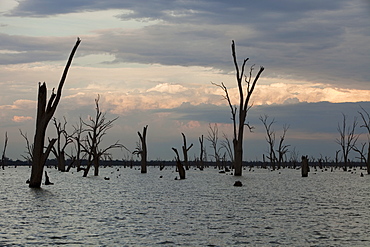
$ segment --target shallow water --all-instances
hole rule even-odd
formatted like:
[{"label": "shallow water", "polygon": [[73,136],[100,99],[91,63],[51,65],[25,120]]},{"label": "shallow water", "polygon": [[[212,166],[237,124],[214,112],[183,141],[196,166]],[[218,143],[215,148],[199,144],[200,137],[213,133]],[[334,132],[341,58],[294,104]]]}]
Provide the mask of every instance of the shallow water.
[{"label": "shallow water", "polygon": [[[46,169],[51,180],[56,185],[47,186],[43,185],[42,189],[30,189],[25,182],[29,176],[30,170],[27,166],[0,170],[0,246],[42,246],[53,245],[76,246],[241,246],[370,246],[370,176],[360,177],[359,172],[353,173],[339,171],[311,172],[307,178],[302,178],[299,170],[284,169],[272,172],[264,169],[245,170],[242,177],[220,174],[214,168],[187,171],[187,180],[173,180],[177,175],[172,168],[161,171],[157,168],[149,167],[146,175],[137,170],[128,168],[101,168],[100,176],[83,178],[81,173],[61,173],[53,169]],[[237,180],[242,181],[244,187],[234,187],[233,183]],[[107,176],[111,180],[103,180]]]}]

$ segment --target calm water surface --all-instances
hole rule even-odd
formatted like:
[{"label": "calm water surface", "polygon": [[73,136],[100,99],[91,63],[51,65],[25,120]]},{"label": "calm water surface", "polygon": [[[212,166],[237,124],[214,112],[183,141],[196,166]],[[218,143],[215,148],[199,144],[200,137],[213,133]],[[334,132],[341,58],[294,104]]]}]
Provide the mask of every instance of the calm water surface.
[{"label": "calm water surface", "polygon": [[[30,189],[25,182],[29,176],[30,170],[27,166],[0,170],[0,246],[47,246],[51,245],[76,246],[370,246],[370,176],[360,177],[360,170],[355,173],[337,171],[311,172],[307,178],[302,178],[299,170],[285,169],[273,172],[262,169],[244,172],[242,177],[220,174],[214,168],[187,171],[187,180],[173,180],[177,175],[172,168],[161,171],[157,168],[150,167],[147,174],[141,174],[138,170],[127,168],[102,168],[100,176],[83,178],[81,173],[61,173],[53,169],[47,169],[50,179],[55,185],[45,186],[41,189]],[[233,187],[235,180],[241,180],[244,187]],[[108,176],[110,180],[103,179]]]}]

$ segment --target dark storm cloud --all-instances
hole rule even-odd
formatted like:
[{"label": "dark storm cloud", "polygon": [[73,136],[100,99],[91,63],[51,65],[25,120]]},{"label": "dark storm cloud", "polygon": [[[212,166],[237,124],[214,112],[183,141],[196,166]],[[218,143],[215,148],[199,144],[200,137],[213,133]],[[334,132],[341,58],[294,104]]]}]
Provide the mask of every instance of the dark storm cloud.
[{"label": "dark storm cloud", "polygon": [[[178,19],[193,17],[197,19],[203,18],[222,23],[228,22],[231,23],[243,23],[243,20],[255,18],[267,18],[276,19],[276,15],[288,13],[292,17],[303,12],[323,10],[334,10],[341,6],[345,1],[324,1],[319,0],[309,1],[296,1],[288,0],[276,1],[272,0],[260,1],[248,1],[240,0],[236,1],[214,0],[203,0],[195,1],[191,0],[179,1],[155,0],[138,1],[118,0],[100,1],[102,0],[59,0],[55,1],[43,0],[29,0],[25,1],[20,1],[18,6],[11,11],[11,15],[20,16],[46,16],[60,14],[88,11],[112,9],[114,8],[131,10],[131,13],[123,15],[122,18],[149,19],[174,20],[174,16]],[[245,18],[235,18],[236,15]]]},{"label": "dark storm cloud", "polygon": [[[345,1],[292,1],[288,0],[278,1],[216,1],[166,1],[162,0],[146,1],[121,1],[117,0],[103,1],[66,1],[28,0],[21,3],[9,13],[14,16],[35,16],[40,17],[68,13],[113,9],[122,9],[122,14],[116,17],[125,20],[133,19],[142,21],[159,20],[160,22],[136,31],[100,31],[96,37],[88,37],[89,41],[81,48],[86,54],[97,53],[108,53],[115,56],[113,63],[123,62],[156,63],[168,65],[197,66],[210,66],[227,71],[233,70],[230,55],[230,40],[235,38],[240,59],[249,56],[252,62],[267,67],[265,76],[272,77],[282,73],[297,79],[336,84],[341,86],[367,89],[370,78],[368,45],[370,41],[369,18],[369,2],[361,0]],[[51,52],[46,55],[38,50],[32,51],[33,46],[28,44],[27,38],[21,45],[31,50],[25,54],[19,54],[1,63],[14,63],[18,61],[47,60],[52,59]],[[345,85],[349,79],[357,82],[352,85]],[[14,46],[14,50],[20,49]]]}]

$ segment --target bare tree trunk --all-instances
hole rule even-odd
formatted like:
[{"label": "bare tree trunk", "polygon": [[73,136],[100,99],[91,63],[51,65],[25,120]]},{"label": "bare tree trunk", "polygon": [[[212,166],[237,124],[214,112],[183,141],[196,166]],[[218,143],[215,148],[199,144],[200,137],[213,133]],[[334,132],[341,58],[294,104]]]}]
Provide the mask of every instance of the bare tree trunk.
[{"label": "bare tree trunk", "polygon": [[62,172],[65,172],[66,171],[65,166],[66,168],[65,155],[64,151],[61,151],[59,154],[58,159],[57,157],[58,163],[58,170]]},{"label": "bare tree trunk", "polygon": [[301,169],[302,177],[308,177],[309,167],[308,163],[308,159],[307,156],[302,156],[302,165]]},{"label": "bare tree trunk", "polygon": [[347,128],[347,124],[346,117],[342,112],[343,118],[342,128],[338,123],[338,127],[337,129],[340,135],[340,138],[337,138],[336,141],[341,147],[344,161],[344,165],[343,170],[347,172],[347,168],[349,161],[348,156],[351,150],[353,150],[359,136],[355,134],[355,129],[357,125],[357,118],[354,118],[353,125]]},{"label": "bare tree trunk", "polygon": [[93,159],[94,169],[94,176],[98,176],[99,174],[99,163],[100,157],[96,156],[95,155]]},{"label": "bare tree trunk", "polygon": [[53,91],[48,102],[47,101],[47,88],[45,82],[43,84],[39,83],[38,98],[37,112],[36,123],[36,127],[34,139],[32,167],[30,180],[29,187],[34,188],[40,188],[41,186],[44,165],[53,145],[57,139],[52,139],[49,144],[45,152],[44,153],[44,148],[46,129],[50,120],[54,114],[61,97],[62,89],[68,73],[69,68],[71,64],[75,53],[81,41],[78,37],[75,45],[72,50],[57,89],[57,95]]},{"label": "bare tree trunk", "polygon": [[8,136],[6,131],[5,135],[4,146],[2,155],[1,160],[1,164],[3,171],[4,169],[4,167],[6,164],[7,159],[5,155],[7,147],[8,141]]},{"label": "bare tree trunk", "polygon": [[141,159],[141,173],[147,173],[147,152],[146,137],[148,125],[146,125],[143,129],[143,133],[142,135],[139,131],[138,133],[141,143],[141,149],[140,153]]},{"label": "bare tree trunk", "polygon": [[173,150],[176,154],[176,165],[179,173],[180,179],[184,179],[186,178],[185,173],[186,175],[185,170],[180,160],[179,155],[179,154],[176,148],[172,148]]},{"label": "bare tree trunk", "polygon": [[194,145],[192,144],[188,147],[187,148],[186,138],[184,134],[185,133],[181,133],[183,137],[183,144],[182,148],[184,157],[184,163],[186,170],[189,170],[188,157],[188,152],[191,148]]},{"label": "bare tree trunk", "polygon": [[200,163],[198,167],[201,170],[205,169],[204,168],[204,163],[203,159],[204,151],[203,142],[204,144],[204,139],[203,134],[200,138],[199,136],[200,148],[200,157],[199,161]]}]

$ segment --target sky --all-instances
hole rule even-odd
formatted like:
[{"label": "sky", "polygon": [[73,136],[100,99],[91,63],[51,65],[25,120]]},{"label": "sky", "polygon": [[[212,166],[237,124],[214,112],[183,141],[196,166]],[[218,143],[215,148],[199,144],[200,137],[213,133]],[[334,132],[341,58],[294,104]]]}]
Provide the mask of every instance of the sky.
[{"label": "sky", "polygon": [[[147,125],[148,156],[150,160],[171,160],[175,157],[171,147],[182,149],[182,132],[186,135],[188,144],[195,144],[189,152],[190,160],[199,156],[200,148],[198,139],[202,134],[206,138],[211,126],[217,125],[219,132],[219,144],[223,139],[223,133],[232,140],[232,127],[230,109],[223,97],[223,91],[211,83],[223,83],[227,86],[233,105],[238,103],[238,95],[234,66],[231,54],[231,41],[235,40],[237,56],[239,64],[248,57],[246,72],[255,64],[254,75],[261,65],[265,68],[252,96],[247,122],[254,127],[253,132],[246,131],[244,138],[244,161],[261,160],[268,147],[265,137],[265,130],[259,118],[267,114],[270,120],[274,120],[273,128],[278,142],[285,124],[289,127],[284,141],[291,151],[312,157],[326,157],[334,159],[336,150],[341,149],[335,140],[340,136],[337,129],[345,114],[348,123],[352,123],[356,117],[359,123],[356,133],[361,133],[358,144],[368,141],[365,129],[360,127],[361,123],[358,112],[362,107],[370,113],[370,2],[366,0],[239,1],[211,0],[153,0],[149,1],[103,0],[0,0],[0,150],[3,146],[5,133],[9,136],[7,156],[12,159],[23,159],[26,149],[25,141],[20,134],[21,129],[32,141],[34,133],[38,82],[47,82],[49,96],[53,87],[57,87],[66,62],[78,36],[82,40],[71,67],[55,117],[59,119],[66,117],[68,131],[79,121],[80,117],[85,120],[94,114],[94,99],[100,94],[100,108],[109,120],[118,117],[105,137],[102,148],[118,140],[130,150],[134,150],[139,140],[137,133]],[[131,156],[126,150],[112,150],[113,159],[121,159]],[[47,137],[55,137],[55,127],[50,123]],[[205,141],[206,152],[212,160],[210,142]]]}]

